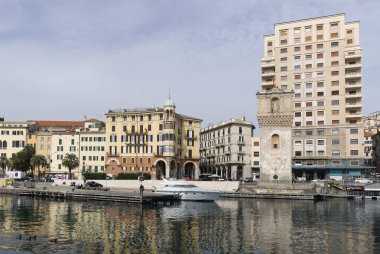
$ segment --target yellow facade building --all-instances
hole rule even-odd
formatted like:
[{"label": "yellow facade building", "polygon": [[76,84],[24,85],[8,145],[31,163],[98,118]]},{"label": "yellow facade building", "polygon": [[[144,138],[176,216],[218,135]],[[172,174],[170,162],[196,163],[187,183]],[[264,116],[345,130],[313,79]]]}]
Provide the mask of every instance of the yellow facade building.
[{"label": "yellow facade building", "polygon": [[106,135],[107,139],[106,150],[106,173],[114,175],[121,173],[135,173],[142,172],[152,174],[152,179],[171,178],[183,178],[198,179],[199,175],[199,137],[201,120],[193,117],[183,115],[176,113],[176,108],[173,100],[169,98],[166,102],[163,108],[130,109],[116,110],[111,110],[106,114]]}]

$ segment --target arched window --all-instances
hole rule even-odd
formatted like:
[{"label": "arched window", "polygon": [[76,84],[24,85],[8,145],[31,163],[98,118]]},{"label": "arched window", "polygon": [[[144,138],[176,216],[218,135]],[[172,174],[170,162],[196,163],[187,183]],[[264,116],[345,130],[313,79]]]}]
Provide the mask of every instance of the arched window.
[{"label": "arched window", "polygon": [[0,149],[2,149],[2,141],[0,139]]},{"label": "arched window", "polygon": [[271,139],[272,145],[272,147],[276,149],[279,148],[279,136],[278,134],[274,134],[274,136],[273,134]]},{"label": "arched window", "polygon": [[7,147],[7,141],[3,141],[3,148],[6,149]]},{"label": "arched window", "polygon": [[271,101],[271,112],[275,113],[280,111],[279,99],[277,98],[273,98]]}]

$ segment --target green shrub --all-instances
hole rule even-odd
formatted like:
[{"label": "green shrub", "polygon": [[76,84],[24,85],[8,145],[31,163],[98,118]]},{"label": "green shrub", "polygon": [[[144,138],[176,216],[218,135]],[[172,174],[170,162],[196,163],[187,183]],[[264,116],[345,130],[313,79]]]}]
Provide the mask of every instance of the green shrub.
[{"label": "green shrub", "polygon": [[[115,179],[118,180],[138,180],[139,174],[140,173],[119,173],[116,177]],[[149,180],[151,179],[151,175],[148,173],[144,173],[144,178],[145,180]]]},{"label": "green shrub", "polygon": [[85,173],[84,173],[83,177],[85,178],[83,179],[90,180],[105,180],[107,175],[105,174],[107,173],[95,173],[87,172]]}]

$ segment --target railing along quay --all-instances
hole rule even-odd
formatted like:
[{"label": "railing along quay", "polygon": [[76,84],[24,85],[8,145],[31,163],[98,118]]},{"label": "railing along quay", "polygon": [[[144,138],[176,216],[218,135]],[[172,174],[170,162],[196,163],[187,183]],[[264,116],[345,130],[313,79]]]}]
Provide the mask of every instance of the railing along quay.
[{"label": "railing along quay", "polygon": [[286,199],[305,200],[317,200],[321,199],[321,195],[317,194],[286,194],[266,193],[257,193],[237,192],[225,192],[227,193],[223,193],[221,197],[226,198],[251,198],[272,199]]},{"label": "railing along quay", "polygon": [[82,191],[78,190],[68,191],[41,190],[33,189],[19,189],[15,188],[13,189],[1,188],[0,193],[9,194],[13,194],[22,196],[26,196],[46,198],[66,199],[73,200],[80,200],[85,201],[89,200],[96,201],[104,201],[117,202],[132,203],[145,204],[149,203],[151,204],[172,203],[180,200],[180,195],[146,193],[141,197],[139,193],[129,192],[98,191]]}]

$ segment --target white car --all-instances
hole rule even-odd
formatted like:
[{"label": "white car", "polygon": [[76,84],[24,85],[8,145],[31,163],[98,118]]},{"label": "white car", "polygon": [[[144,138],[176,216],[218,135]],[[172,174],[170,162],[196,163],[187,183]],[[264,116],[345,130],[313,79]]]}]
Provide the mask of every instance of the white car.
[{"label": "white car", "polygon": [[358,183],[360,183],[365,184],[372,183],[374,182],[369,179],[365,178],[358,178],[353,182]]}]

